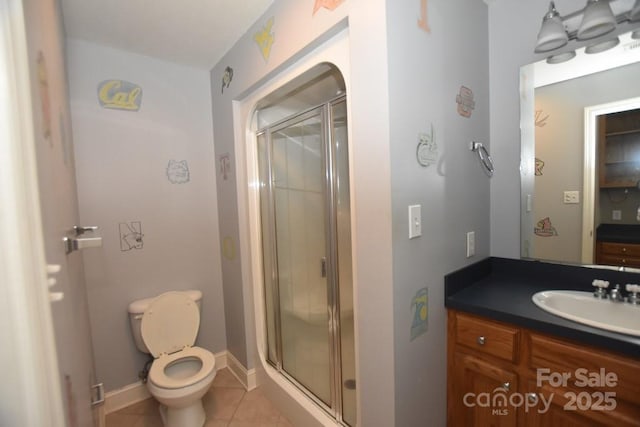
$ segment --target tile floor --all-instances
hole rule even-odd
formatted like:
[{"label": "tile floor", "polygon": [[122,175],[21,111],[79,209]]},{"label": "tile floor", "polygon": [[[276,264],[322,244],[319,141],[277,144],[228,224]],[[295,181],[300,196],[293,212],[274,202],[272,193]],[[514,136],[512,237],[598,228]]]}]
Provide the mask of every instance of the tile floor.
[{"label": "tile floor", "polygon": [[[203,399],[203,403],[207,417],[207,421],[204,427],[293,427],[291,423],[284,417],[262,393],[259,388],[247,392],[234,376],[226,368],[218,371],[211,387]],[[148,399],[106,416],[106,427],[163,427],[156,402],[152,399]]]}]

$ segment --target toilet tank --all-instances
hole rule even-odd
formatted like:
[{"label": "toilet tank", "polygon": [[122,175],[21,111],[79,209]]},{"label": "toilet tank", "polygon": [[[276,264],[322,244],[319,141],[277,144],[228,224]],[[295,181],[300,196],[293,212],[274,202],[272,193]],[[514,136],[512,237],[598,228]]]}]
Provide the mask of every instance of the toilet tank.
[{"label": "toilet tank", "polygon": [[[150,353],[142,338],[141,331],[141,323],[143,314],[155,297],[148,298],[137,300],[130,303],[128,307],[129,319],[136,347],[143,353]],[[188,294],[190,298],[194,300],[199,310],[201,309],[202,292],[199,290],[189,290],[187,291],[182,291]]]}]

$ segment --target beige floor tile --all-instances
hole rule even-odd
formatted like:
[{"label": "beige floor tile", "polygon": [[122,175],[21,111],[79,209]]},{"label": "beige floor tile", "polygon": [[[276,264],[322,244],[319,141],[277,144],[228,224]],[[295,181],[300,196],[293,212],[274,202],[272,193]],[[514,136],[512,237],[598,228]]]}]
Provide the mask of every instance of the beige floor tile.
[{"label": "beige floor tile", "polygon": [[143,415],[140,419],[135,425],[135,427],[164,427],[160,415]]},{"label": "beige floor tile", "polygon": [[212,387],[224,387],[241,388],[245,388],[238,380],[230,371],[227,367],[216,372],[216,375],[212,384]]},{"label": "beige floor tile", "polygon": [[106,415],[106,427],[135,427],[138,422],[142,417],[141,415],[133,414],[125,414],[120,412],[113,413]]},{"label": "beige floor tile", "polygon": [[[204,427],[293,427],[291,423],[283,417],[271,402],[265,397],[259,388],[247,393],[244,388],[228,369],[221,369],[217,374],[212,387],[203,398],[203,404],[207,417],[207,421]],[[106,416],[106,427],[163,427],[157,403],[154,399],[148,399]]]},{"label": "beige floor tile", "polygon": [[122,409],[117,413],[127,414],[150,415],[159,415],[158,403],[154,398],[150,398],[137,403]]},{"label": "beige floor tile", "polygon": [[277,424],[277,427],[294,427],[288,419],[281,415]]},{"label": "beige floor tile", "polygon": [[255,389],[245,394],[233,418],[233,421],[246,421],[266,423],[277,423],[280,417],[280,413],[270,401],[265,397],[260,389]]},{"label": "beige floor tile", "polygon": [[278,426],[277,422],[259,421],[245,421],[233,420],[229,423],[228,427],[276,427]]},{"label": "beige floor tile", "polygon": [[231,420],[233,417],[245,393],[244,389],[223,387],[212,387],[203,398],[203,404],[208,420],[212,419],[223,420]]}]

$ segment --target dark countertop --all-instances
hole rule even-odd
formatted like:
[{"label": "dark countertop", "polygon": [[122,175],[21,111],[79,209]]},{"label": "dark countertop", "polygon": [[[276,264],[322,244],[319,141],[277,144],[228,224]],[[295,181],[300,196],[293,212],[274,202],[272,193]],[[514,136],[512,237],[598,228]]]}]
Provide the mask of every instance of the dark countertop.
[{"label": "dark countertop", "polygon": [[600,224],[596,230],[596,240],[598,241],[618,243],[625,243],[640,244],[640,225],[616,224]]},{"label": "dark countertop", "polygon": [[[627,355],[640,359],[640,337],[612,332],[571,321],[551,314],[539,308],[530,299],[534,293],[545,290],[575,290],[592,291],[591,283],[593,279],[601,279],[620,284],[640,282],[640,274],[583,267],[544,263],[539,261],[519,260],[499,258],[488,258],[445,276],[445,307],[509,323],[543,333]],[[637,313],[640,317],[640,306]]]}]

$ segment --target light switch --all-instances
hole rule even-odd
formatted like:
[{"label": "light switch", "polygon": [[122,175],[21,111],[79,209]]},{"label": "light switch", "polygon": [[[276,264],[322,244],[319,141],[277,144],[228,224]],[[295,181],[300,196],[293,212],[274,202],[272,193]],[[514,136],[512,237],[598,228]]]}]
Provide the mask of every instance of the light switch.
[{"label": "light switch", "polygon": [[612,210],[612,220],[617,220],[617,221],[621,220],[622,215],[621,214],[621,210]]},{"label": "light switch", "polygon": [[475,254],[475,232],[472,231],[467,233],[466,252],[467,259],[468,258],[473,257]]},{"label": "light switch", "polygon": [[409,239],[412,239],[421,236],[421,205],[411,205],[408,207],[409,223]]}]

